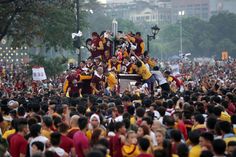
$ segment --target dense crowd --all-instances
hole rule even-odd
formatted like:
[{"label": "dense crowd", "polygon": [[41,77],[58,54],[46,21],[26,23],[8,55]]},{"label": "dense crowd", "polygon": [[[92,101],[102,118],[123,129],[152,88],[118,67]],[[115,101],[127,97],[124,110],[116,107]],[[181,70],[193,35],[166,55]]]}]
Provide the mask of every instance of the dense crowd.
[{"label": "dense crowd", "polygon": [[[91,57],[81,62],[78,67],[70,69],[62,75],[41,82],[31,81],[25,77],[23,71],[11,75],[5,74],[1,80],[0,91],[1,95],[0,104],[0,128],[1,133],[0,144],[0,156],[25,157],[113,157],[218,157],[228,156],[232,157],[236,156],[236,75],[236,61],[222,62],[217,61],[213,64],[181,60],[177,62],[180,68],[180,75],[174,75],[169,62],[156,63],[157,61],[149,57],[147,52],[144,52],[144,44],[138,31],[135,36],[131,33],[125,34],[120,32],[116,46],[116,53],[111,55],[113,42],[109,38],[109,33],[105,32],[100,36],[96,33],[92,33],[92,39],[87,39],[87,46],[91,53]],[[119,92],[119,73],[136,74],[140,77],[135,86],[121,93]]]}]

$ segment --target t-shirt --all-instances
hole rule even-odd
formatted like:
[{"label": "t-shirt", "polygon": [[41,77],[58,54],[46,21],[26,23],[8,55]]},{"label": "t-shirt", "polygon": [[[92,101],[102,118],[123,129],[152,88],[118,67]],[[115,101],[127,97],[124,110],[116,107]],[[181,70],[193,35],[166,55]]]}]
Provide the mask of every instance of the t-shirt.
[{"label": "t-shirt", "polygon": [[140,153],[139,149],[137,145],[132,145],[134,144],[130,145],[124,145],[122,148],[122,155],[125,157],[135,157],[140,154]]},{"label": "t-shirt", "polygon": [[17,133],[13,135],[10,140],[10,146],[9,151],[12,157],[20,157],[20,154],[26,154],[27,150],[27,147],[28,143],[26,139],[21,135]]},{"label": "t-shirt", "polygon": [[44,136],[40,136],[42,135],[38,136],[34,138],[31,140],[29,145],[30,151],[30,155],[32,155],[32,143],[38,141],[43,143],[44,145],[44,150],[46,147],[46,143],[50,140]]},{"label": "t-shirt", "polygon": [[41,135],[47,137],[49,140],[50,138],[50,136],[52,132],[53,131],[43,130],[41,131]]},{"label": "t-shirt", "polygon": [[15,133],[15,129],[10,129],[12,130],[8,130],[3,134],[2,138],[7,139],[9,135],[11,135]]},{"label": "t-shirt", "polygon": [[148,68],[147,68],[143,62],[142,61],[142,66],[138,68],[137,67],[137,72],[140,76],[141,74],[142,79],[144,80],[148,80],[152,75],[152,74]]},{"label": "t-shirt", "polygon": [[139,155],[136,157],[154,157],[150,154],[143,154],[145,153]]},{"label": "t-shirt", "polygon": [[71,128],[68,132],[67,136],[72,139],[73,139],[74,134],[78,131],[79,131],[79,128]]},{"label": "t-shirt", "polygon": [[85,134],[86,133],[81,132],[83,131],[80,131],[76,132],[73,138],[74,145],[75,147],[77,157],[85,157],[84,152],[83,154],[83,150],[85,150],[89,148],[89,143],[88,139]]},{"label": "t-shirt", "polygon": [[68,137],[64,135],[61,135],[61,142],[59,146],[61,148],[65,150],[66,153],[67,151],[68,155],[73,147],[74,147],[73,140]]},{"label": "t-shirt", "polygon": [[201,152],[202,150],[200,145],[195,145],[197,146],[193,146],[190,150],[189,153],[189,157],[200,157]]},{"label": "t-shirt", "polygon": [[64,155],[65,153],[65,152],[62,148],[58,147],[55,147],[53,146],[48,149],[48,150],[53,152],[56,154],[54,156],[60,157]]},{"label": "t-shirt", "polygon": [[158,80],[159,84],[159,85],[163,85],[163,84],[167,83],[166,79],[160,71],[152,71],[152,72],[157,80]]},{"label": "t-shirt", "polygon": [[187,134],[187,130],[183,121],[181,120],[180,119],[177,123],[177,126],[176,126],[178,130],[180,130],[183,135],[185,140],[187,140],[188,136]]}]

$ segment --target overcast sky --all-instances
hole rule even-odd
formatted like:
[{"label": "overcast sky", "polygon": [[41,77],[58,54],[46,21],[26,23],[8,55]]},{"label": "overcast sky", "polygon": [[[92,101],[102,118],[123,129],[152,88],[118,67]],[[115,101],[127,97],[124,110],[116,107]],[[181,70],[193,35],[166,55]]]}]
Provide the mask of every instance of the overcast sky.
[{"label": "overcast sky", "polygon": [[98,0],[99,2],[104,3],[107,1],[105,0]]}]

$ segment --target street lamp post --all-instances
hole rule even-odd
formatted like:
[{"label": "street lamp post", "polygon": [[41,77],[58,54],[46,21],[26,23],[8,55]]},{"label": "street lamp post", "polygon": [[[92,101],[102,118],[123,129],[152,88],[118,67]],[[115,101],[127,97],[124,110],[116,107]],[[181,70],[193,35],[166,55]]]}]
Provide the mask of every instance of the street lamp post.
[{"label": "street lamp post", "polygon": [[[76,0],[76,20],[77,28],[76,29],[78,33],[80,31],[80,27],[79,14],[79,8],[80,10],[79,6],[80,8],[79,4],[79,0]],[[76,40],[78,46],[76,48],[77,50],[76,51],[78,55],[78,66],[81,61],[81,57],[80,44],[80,37],[78,36]]]},{"label": "street lamp post", "polygon": [[147,50],[149,53],[149,43],[151,40],[156,38],[156,36],[160,30],[160,28],[156,25],[152,27],[151,26],[152,32],[153,35],[147,35]]},{"label": "street lamp post", "polygon": [[179,11],[178,15],[180,16],[180,52],[178,53],[182,54],[183,52],[183,43],[182,34],[183,30],[182,25],[182,18],[185,14],[185,11]]}]

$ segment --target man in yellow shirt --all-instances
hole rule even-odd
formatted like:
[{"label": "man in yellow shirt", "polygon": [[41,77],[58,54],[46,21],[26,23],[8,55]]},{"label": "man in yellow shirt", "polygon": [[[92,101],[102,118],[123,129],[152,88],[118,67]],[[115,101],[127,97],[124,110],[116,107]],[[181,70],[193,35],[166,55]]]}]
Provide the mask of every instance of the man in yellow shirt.
[{"label": "man in yellow shirt", "polygon": [[42,127],[41,134],[42,135],[48,138],[49,140],[50,138],[50,136],[53,131],[52,132],[51,128],[53,124],[53,121],[51,117],[49,116],[44,116],[43,119]]},{"label": "man in yellow shirt", "polygon": [[129,131],[126,136],[126,140],[125,143],[122,148],[122,153],[123,157],[135,157],[139,155],[140,153],[139,149],[137,145],[137,139],[136,135],[137,136],[135,132],[133,131]]},{"label": "man in yellow shirt", "polygon": [[191,131],[189,134],[189,139],[191,143],[192,147],[189,152],[189,157],[200,157],[201,153],[202,150],[200,145],[199,144],[200,131],[198,130],[193,130],[195,131]]},{"label": "man in yellow shirt", "polygon": [[104,74],[106,78],[105,80],[107,81],[105,81],[107,85],[107,88],[106,88],[109,93],[114,93],[116,90],[116,88],[118,84],[118,80],[116,74],[113,72],[105,72]]},{"label": "man in yellow shirt", "polygon": [[131,53],[135,56],[137,60],[135,64],[136,66],[135,70],[137,73],[138,74],[141,76],[144,83],[147,83],[149,91],[151,91],[153,94],[153,89],[155,81],[155,78],[150,71],[139,57],[132,51]]},{"label": "man in yellow shirt", "polygon": [[4,134],[2,136],[3,139],[7,139],[8,137],[9,136],[15,133],[17,131],[15,130],[17,123],[17,119],[13,119],[11,122],[11,129],[4,132]]}]

